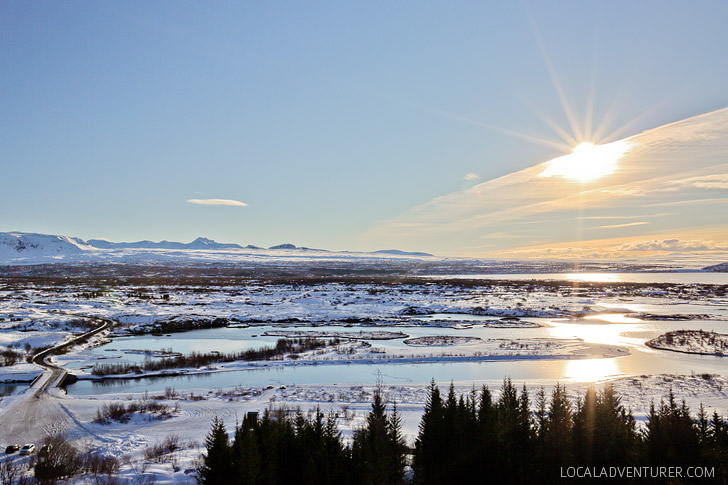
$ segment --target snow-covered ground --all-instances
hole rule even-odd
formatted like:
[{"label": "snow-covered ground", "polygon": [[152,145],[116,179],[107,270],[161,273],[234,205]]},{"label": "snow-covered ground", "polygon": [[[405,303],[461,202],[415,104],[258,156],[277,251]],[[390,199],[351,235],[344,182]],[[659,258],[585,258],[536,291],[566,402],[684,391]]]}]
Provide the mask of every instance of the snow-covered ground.
[{"label": "snow-covered ground", "polygon": [[[204,438],[214,417],[222,418],[230,432],[248,411],[263,411],[268,408],[285,407],[306,411],[319,407],[326,413],[333,411],[345,439],[350,439],[354,430],[363,424],[370,407],[375,385],[369,384],[346,386],[294,386],[283,388],[237,388],[217,390],[202,389],[180,392],[174,390],[153,394],[124,394],[99,397],[71,397],[60,394],[55,398],[60,407],[53,428],[42,431],[66,432],[68,437],[99,453],[125,457],[119,476],[130,479],[141,473],[155,479],[156,483],[194,483],[192,469],[204,448]],[[612,381],[627,407],[633,411],[639,421],[644,421],[652,402],[659,403],[671,390],[694,411],[702,404],[710,411],[714,408],[725,415],[728,398],[728,381],[724,376],[672,375],[621,377]],[[383,388],[390,403],[395,403],[402,416],[404,436],[411,445],[414,441],[427,394],[426,385],[388,385]],[[96,421],[98,411],[106,404],[117,402],[128,404],[133,401],[141,402],[147,400],[168,407],[165,417],[155,413],[139,413],[124,422],[113,421],[105,424]],[[171,437],[175,437],[183,448],[152,461],[143,457],[146,449],[162,443]],[[590,383],[567,383],[567,392],[572,399],[585,392]],[[542,384],[548,393],[554,382],[533,382],[528,384],[533,403]],[[454,381],[456,393],[471,393],[473,382]],[[500,380],[474,384],[477,391],[482,384],[488,385],[497,397],[501,384]],[[21,439],[16,435],[15,441],[24,442],[32,439]],[[444,390],[448,383],[439,383]],[[4,442],[9,439],[1,432]]]},{"label": "snow-covered ground", "polygon": [[681,330],[669,332],[647,342],[646,345],[655,348],[680,352],[702,354],[707,355],[728,356],[728,334],[722,334],[714,332],[708,332],[700,330]]},{"label": "snow-covered ground", "polygon": [[[52,360],[81,376],[89,376],[89,363],[122,359],[158,359],[192,350],[229,352],[237,345],[264,345],[278,338],[305,336],[342,339],[340,345],[274,361],[220,363],[201,369],[180,369],[185,373],[219,372],[220,377],[253,367],[272,369],[267,385],[231,382],[227,385],[179,388],[150,380],[147,394],[100,386],[87,395],[55,391],[36,400],[33,388],[20,387],[0,401],[0,443],[37,441],[45,434],[62,431],[75,441],[103,453],[129,456],[120,474],[128,478],[140,473],[155,474],[157,483],[192,483],[191,473],[213,416],[221,417],[231,430],[247,411],[261,411],[272,405],[338,412],[338,422],[347,437],[362,423],[368,410],[376,377],[357,380],[328,378],[336,365],[352,377],[354,367],[382,370],[387,394],[403,414],[404,433],[412,444],[425,400],[429,365],[450,366],[458,362],[486,361],[467,374],[452,373],[439,379],[443,388],[452,380],[458,392],[468,392],[485,384],[496,391],[509,370],[496,377],[483,373],[491,363],[521,369],[540,369],[541,357],[554,363],[548,372],[534,372],[516,380],[533,391],[565,382],[572,397],[584,392],[588,384],[611,380],[639,419],[644,419],[651,401],[659,402],[671,389],[694,410],[700,404],[728,415],[728,380],[716,357],[678,355],[646,346],[644,342],[674,329],[728,329],[728,300],[725,287],[694,284],[648,284],[505,281],[467,282],[410,278],[302,278],[293,282],[284,279],[209,277],[186,280],[149,274],[144,281],[117,276],[102,278],[84,273],[88,268],[65,269],[70,277],[49,277],[44,270],[26,268],[21,276],[6,275],[0,282],[0,350],[13,349],[29,356],[39,347],[61,343],[86,329],[79,315],[110,318],[119,324]],[[164,404],[166,411],[137,413],[124,421],[97,422],[97,412],[110,402],[128,403],[137,401]],[[322,377],[318,383],[300,384],[276,382],[283,367],[308,367]],[[183,448],[154,461],[144,457],[144,450],[176,435]],[[11,381],[14,374],[36,377],[42,370],[23,361],[0,368],[0,378]],[[398,381],[387,376],[414,365],[427,377]],[[627,371],[624,362],[649,363],[661,371]],[[199,341],[174,331],[198,328]],[[145,346],[155,338],[162,340],[157,347]],[[679,368],[680,374],[663,374]]]}]

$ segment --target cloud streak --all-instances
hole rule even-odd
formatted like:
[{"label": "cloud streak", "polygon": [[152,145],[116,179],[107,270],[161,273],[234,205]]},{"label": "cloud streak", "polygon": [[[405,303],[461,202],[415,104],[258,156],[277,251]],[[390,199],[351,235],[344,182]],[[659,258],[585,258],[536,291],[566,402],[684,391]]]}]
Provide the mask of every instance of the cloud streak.
[{"label": "cloud streak", "polygon": [[227,199],[188,199],[186,202],[197,205],[214,206],[227,206],[244,207],[249,205],[245,203],[237,200]]},{"label": "cloud streak", "polygon": [[642,221],[638,222],[626,223],[622,224],[608,225],[599,226],[592,229],[608,229],[621,228],[634,226],[638,226],[642,225],[651,224],[651,222],[647,221]]}]

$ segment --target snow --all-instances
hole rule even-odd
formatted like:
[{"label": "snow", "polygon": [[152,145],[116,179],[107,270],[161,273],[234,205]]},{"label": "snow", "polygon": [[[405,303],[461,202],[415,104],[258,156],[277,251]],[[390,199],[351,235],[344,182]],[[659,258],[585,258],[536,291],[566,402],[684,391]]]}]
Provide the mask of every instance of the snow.
[{"label": "snow", "polygon": [[343,261],[362,260],[367,261],[438,260],[427,253],[408,253],[397,250],[371,253],[343,251],[338,252],[300,247],[287,243],[263,249],[253,245],[243,246],[232,243],[219,243],[213,240],[200,237],[189,243],[168,241],[154,242],[150,241],[126,242],[117,243],[101,239],[91,239],[87,241],[74,237],[13,232],[0,234],[0,264],[15,265],[65,262],[66,263],[111,262],[162,262],[169,263],[177,261],[194,262],[233,262],[268,263],[274,260],[279,263],[323,260]]},{"label": "snow", "polygon": [[647,342],[646,345],[654,348],[679,352],[721,356],[728,355],[728,334],[722,334],[714,332],[708,332],[700,330],[680,330],[678,331],[669,332]]},{"label": "snow", "polygon": [[728,272],[728,262],[724,262],[726,263],[722,263],[705,267],[702,271],[717,272]]},{"label": "snow", "polygon": [[[79,314],[119,320],[120,326],[53,360],[65,367],[104,355],[101,345],[110,337],[124,335],[133,343],[153,331],[195,321],[203,328],[218,320],[257,335],[338,337],[344,339],[338,347],[274,361],[225,363],[202,369],[182,369],[184,373],[221,372],[264,367],[271,371],[259,371],[270,384],[207,388],[131,393],[101,387],[90,396],[67,395],[57,390],[39,400],[33,397],[34,388],[18,390],[0,401],[0,442],[34,441],[49,432],[64,431],[81,446],[89,446],[101,453],[129,457],[119,474],[124,479],[153,474],[157,483],[192,483],[191,473],[212,419],[218,415],[231,430],[247,411],[262,411],[273,405],[338,412],[338,422],[348,440],[369,412],[376,368],[396,375],[394,364],[500,361],[509,365],[565,361],[581,368],[613,364],[596,378],[597,385],[609,379],[639,420],[644,420],[651,401],[659,402],[671,389],[695,411],[700,403],[725,415],[728,410],[728,380],[716,357],[674,354],[645,347],[644,342],[672,330],[703,328],[717,332],[728,324],[728,297],[706,285],[610,285],[577,288],[549,283],[483,283],[475,286],[428,280],[390,283],[336,281],[304,283],[269,283],[253,279],[241,281],[217,279],[185,285],[165,278],[142,284],[119,281],[104,287],[86,276],[60,284],[39,284],[21,277],[4,279],[0,291],[0,349],[61,343],[79,330],[70,323]],[[405,438],[413,444],[426,396],[426,382],[403,379],[385,384],[385,392],[402,413]],[[372,369],[369,381],[296,385],[278,382],[277,370],[298,365],[326,373],[330,369]],[[126,422],[105,425],[95,422],[97,410],[107,403],[150,399],[176,409],[167,419],[151,419],[149,414],[134,415]],[[689,370],[675,374],[625,375],[614,363],[637,356],[661,363],[669,373],[674,360]],[[471,375],[451,375],[458,394],[486,384],[497,393],[503,379],[479,377],[484,365]],[[170,434],[178,436],[183,448],[153,461],[143,457],[146,448],[163,442]],[[541,385],[549,389],[565,374],[545,373],[522,379],[535,394]],[[585,376],[561,380],[574,400],[595,379]],[[37,376],[40,370],[32,364],[20,363],[0,370],[3,379],[15,375]],[[150,352],[150,358],[159,358],[159,350],[129,344],[125,352]],[[286,259],[292,250],[282,249],[280,259]],[[62,278],[64,266],[52,270]],[[87,378],[87,370],[72,370]]]},{"label": "snow", "polygon": [[408,335],[400,332],[376,331],[342,332],[316,331],[277,330],[268,330],[262,335],[271,336],[294,337],[306,337],[329,338],[352,339],[383,340],[404,338]]},{"label": "snow", "polygon": [[[125,457],[119,478],[136,479],[141,474],[154,478],[156,483],[193,483],[192,470],[204,448],[203,443],[213,418],[217,417],[224,421],[230,433],[248,411],[261,411],[274,407],[300,408],[305,411],[318,407],[325,413],[332,411],[337,414],[337,422],[345,440],[351,440],[354,430],[363,424],[370,409],[374,383],[360,385],[296,386],[265,388],[241,388],[226,390],[198,390],[182,393],[173,392],[170,399],[163,395],[126,394],[78,398],[58,394],[57,398],[63,410],[54,430],[64,431],[82,447],[88,447],[97,453]],[[655,375],[651,376],[634,376],[609,380],[623,399],[623,405],[634,412],[638,422],[644,422],[651,403],[659,403],[671,390],[694,411],[703,403],[710,414],[714,408],[724,414],[728,397],[728,378],[711,375]],[[389,402],[396,402],[403,424],[403,434],[409,445],[413,445],[422,411],[427,397],[427,385],[385,385],[383,390]],[[176,409],[165,419],[151,419],[141,414],[124,423],[114,422],[106,425],[95,422],[97,410],[106,403],[150,399]],[[144,458],[144,452],[149,447],[162,443],[171,436],[176,436],[182,449],[153,460]],[[502,381],[477,382],[455,381],[454,386],[457,394],[470,393],[474,386],[477,391],[482,383],[488,385],[497,399]],[[572,402],[586,391],[589,383],[566,383],[567,393]],[[548,392],[555,381],[529,383],[531,402],[535,407],[535,394],[543,385]],[[7,437],[0,428],[0,439],[9,442]],[[450,382],[439,383],[442,392]]]},{"label": "snow", "polygon": [[427,347],[432,346],[450,346],[477,343],[483,341],[477,337],[451,336],[424,336],[404,340],[404,343],[411,346],[423,346]]},{"label": "snow", "polygon": [[0,260],[21,259],[45,257],[65,257],[71,255],[77,255],[92,248],[82,240],[75,237],[46,235],[33,233],[11,232],[9,233],[0,233]]}]

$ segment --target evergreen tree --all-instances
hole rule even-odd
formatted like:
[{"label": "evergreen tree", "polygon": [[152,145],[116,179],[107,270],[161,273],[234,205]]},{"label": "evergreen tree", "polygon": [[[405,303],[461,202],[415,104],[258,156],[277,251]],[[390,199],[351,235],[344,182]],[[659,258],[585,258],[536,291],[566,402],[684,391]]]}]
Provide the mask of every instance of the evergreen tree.
[{"label": "evergreen tree", "polygon": [[197,482],[201,484],[209,484],[213,485],[230,483],[230,479],[232,470],[231,461],[231,450],[228,440],[228,435],[224,423],[219,418],[215,417],[212,424],[211,430],[206,437],[205,442],[206,452],[203,456],[203,462],[198,470]]},{"label": "evergreen tree", "polygon": [[594,442],[597,400],[596,390],[590,385],[583,398],[577,398],[573,420],[573,437],[574,457],[579,464],[587,465],[591,465],[595,463],[593,454],[594,450]]},{"label": "evergreen tree", "polygon": [[711,445],[710,449],[705,452],[704,461],[707,465],[714,465],[716,468],[716,479],[721,483],[728,483],[728,423],[715,410],[711,419],[710,427]]},{"label": "evergreen tree", "polygon": [[678,405],[671,389],[667,401],[662,401],[658,410],[652,404],[645,433],[646,450],[648,463],[653,466],[694,466],[700,458],[700,452],[698,435],[684,400],[682,405]]},{"label": "evergreen tree", "polygon": [[375,392],[371,410],[367,418],[366,426],[357,430],[354,434],[352,449],[352,458],[355,471],[355,480],[364,485],[382,485],[402,483],[404,478],[404,457],[405,451],[403,442],[397,440],[398,436],[401,440],[401,423],[398,417],[394,423],[386,412],[386,405],[381,387],[378,386]]},{"label": "evergreen tree", "polygon": [[594,463],[603,464],[603,466],[624,466],[633,464],[636,460],[637,444],[636,424],[631,412],[627,412],[621,402],[620,398],[611,383],[607,383],[597,396],[594,420],[594,435],[592,449],[592,455],[594,459]]},{"label": "evergreen tree", "polygon": [[228,483],[236,483],[242,485],[256,485],[261,482],[261,459],[258,444],[258,430],[259,426],[258,419],[251,416],[247,415],[240,426],[237,426],[231,451],[233,475],[228,478]]},{"label": "evergreen tree", "polygon": [[490,477],[496,464],[497,456],[496,450],[498,446],[498,436],[496,427],[497,421],[497,413],[495,405],[492,398],[492,394],[487,385],[483,385],[481,390],[476,419],[476,445],[475,450],[477,458],[477,475],[474,482],[482,482]]},{"label": "evergreen tree", "polygon": [[493,448],[492,474],[496,482],[512,481],[514,472],[522,465],[523,459],[519,453],[521,448],[519,423],[520,409],[517,390],[510,378],[506,378],[502,384],[501,391],[496,407],[496,435],[497,445]]},{"label": "evergreen tree", "polygon": [[545,462],[549,467],[546,472],[551,474],[551,470],[558,470],[559,467],[568,466],[574,463],[572,456],[572,413],[571,406],[568,400],[565,387],[557,384],[552,393],[546,424],[546,432],[544,438],[544,449]]},{"label": "evergreen tree", "polygon": [[415,482],[423,484],[442,483],[445,479],[445,465],[440,457],[439,450],[446,434],[444,426],[444,406],[439,389],[433,378],[430,384],[422,418],[420,420],[418,436],[415,443],[415,453],[413,464]]}]

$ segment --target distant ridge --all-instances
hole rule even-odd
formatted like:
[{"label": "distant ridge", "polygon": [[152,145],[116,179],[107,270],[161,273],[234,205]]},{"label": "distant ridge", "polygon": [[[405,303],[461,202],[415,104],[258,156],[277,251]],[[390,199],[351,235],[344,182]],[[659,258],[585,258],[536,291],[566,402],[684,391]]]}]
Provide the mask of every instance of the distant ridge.
[{"label": "distant ridge", "polygon": [[728,272],[728,262],[724,263],[713,265],[702,268],[703,271],[714,272]]},{"label": "distant ridge", "polygon": [[421,252],[410,252],[393,249],[387,250],[380,250],[372,252],[375,254],[385,254],[405,256],[418,256],[430,257],[435,256],[429,253]]},{"label": "distant ridge", "polygon": [[117,243],[105,240],[95,239],[90,239],[86,242],[92,246],[99,249],[242,249],[242,246],[234,243],[219,243],[213,240],[203,237],[199,237],[190,243],[185,243],[169,241],[164,240],[159,242],[154,242],[147,240],[132,242],[123,242]]},{"label": "distant ridge", "polygon": [[290,250],[294,249],[298,249],[296,246],[290,243],[283,243],[285,244],[281,244],[269,247],[268,249],[274,250],[285,249]]},{"label": "distant ridge", "polygon": [[328,252],[328,250],[322,249],[317,249],[305,247],[298,247],[293,244],[289,243],[284,243],[286,244],[281,244],[269,247],[268,250],[290,250],[311,251]]}]

